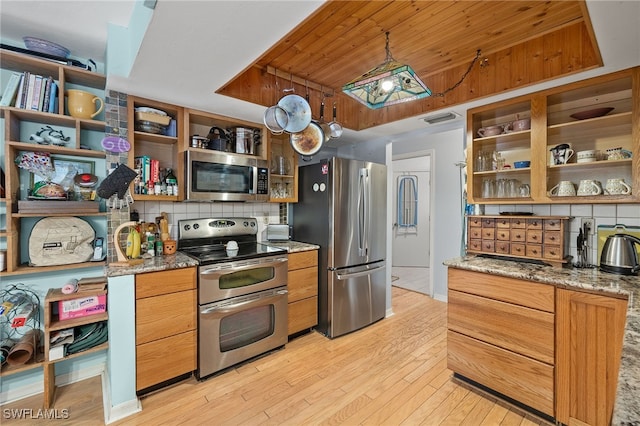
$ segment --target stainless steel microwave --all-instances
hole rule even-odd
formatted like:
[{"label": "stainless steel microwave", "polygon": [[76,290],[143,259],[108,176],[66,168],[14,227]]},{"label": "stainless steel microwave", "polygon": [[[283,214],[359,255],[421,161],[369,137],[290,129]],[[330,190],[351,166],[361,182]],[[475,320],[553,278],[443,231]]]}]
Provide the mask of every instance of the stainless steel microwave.
[{"label": "stainless steel microwave", "polygon": [[186,199],[194,201],[243,201],[266,202],[269,197],[269,171],[267,165],[267,161],[255,158],[234,156],[219,152],[201,152],[187,151],[185,156],[186,184]]}]

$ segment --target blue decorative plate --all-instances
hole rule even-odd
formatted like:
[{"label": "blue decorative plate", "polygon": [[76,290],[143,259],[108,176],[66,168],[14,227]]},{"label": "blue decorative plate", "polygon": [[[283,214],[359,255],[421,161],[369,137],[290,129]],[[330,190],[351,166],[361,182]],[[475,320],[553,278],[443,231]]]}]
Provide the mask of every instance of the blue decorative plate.
[{"label": "blue decorative plate", "polygon": [[56,56],[66,58],[69,56],[70,52],[67,48],[56,43],[41,39],[33,37],[23,37],[23,40],[27,49],[37,52]]}]

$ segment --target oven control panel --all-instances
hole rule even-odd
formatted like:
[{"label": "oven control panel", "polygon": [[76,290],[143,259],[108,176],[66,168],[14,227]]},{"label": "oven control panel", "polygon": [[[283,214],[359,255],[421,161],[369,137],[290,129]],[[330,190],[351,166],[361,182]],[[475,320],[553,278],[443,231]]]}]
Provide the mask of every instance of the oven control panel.
[{"label": "oven control panel", "polygon": [[229,236],[252,235],[257,234],[258,228],[256,218],[236,217],[231,218],[206,218],[178,220],[178,240],[188,239],[226,237]]}]

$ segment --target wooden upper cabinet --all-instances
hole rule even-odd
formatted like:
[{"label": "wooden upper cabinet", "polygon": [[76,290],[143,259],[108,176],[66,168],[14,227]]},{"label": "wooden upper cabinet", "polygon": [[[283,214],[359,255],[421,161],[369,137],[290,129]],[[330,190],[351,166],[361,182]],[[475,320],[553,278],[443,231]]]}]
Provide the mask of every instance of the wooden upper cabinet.
[{"label": "wooden upper cabinet", "polygon": [[[632,124],[640,122],[640,66],[618,72],[503,101],[469,110],[467,118],[467,143],[468,173],[467,186],[470,202],[479,204],[636,203],[640,201],[640,127]],[[579,193],[575,196],[558,196],[553,189],[562,181],[571,181],[577,191],[582,180],[595,180],[601,183],[602,193],[591,195]],[[550,149],[566,143],[573,152],[566,164],[555,164]],[[621,179],[632,188],[631,194],[610,193],[606,190],[609,179]],[[599,154],[595,162],[577,158],[580,152],[593,150]],[[626,153],[620,158],[608,157],[609,150],[621,148]],[[515,161],[530,161],[529,166],[515,169]],[[502,168],[498,158],[502,158],[509,168]],[[504,190],[504,186],[517,188],[517,191]],[[513,125],[524,121],[525,126],[519,127]],[[531,128],[526,128],[529,119]]]}]

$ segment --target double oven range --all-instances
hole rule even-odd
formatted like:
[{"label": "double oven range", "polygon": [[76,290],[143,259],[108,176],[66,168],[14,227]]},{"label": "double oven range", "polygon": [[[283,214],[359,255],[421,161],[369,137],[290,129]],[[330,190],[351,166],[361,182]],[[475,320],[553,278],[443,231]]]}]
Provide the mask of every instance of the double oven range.
[{"label": "double oven range", "polygon": [[253,218],[207,218],[178,220],[178,250],[198,260],[198,362],[197,377],[201,379],[241,362],[285,345],[287,338],[287,250],[258,243],[256,236],[258,231],[257,220]]}]

